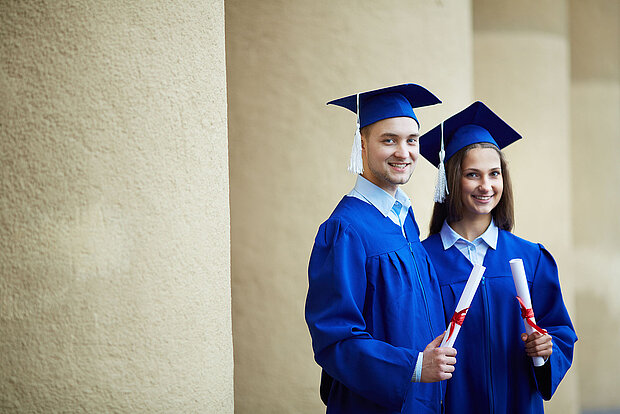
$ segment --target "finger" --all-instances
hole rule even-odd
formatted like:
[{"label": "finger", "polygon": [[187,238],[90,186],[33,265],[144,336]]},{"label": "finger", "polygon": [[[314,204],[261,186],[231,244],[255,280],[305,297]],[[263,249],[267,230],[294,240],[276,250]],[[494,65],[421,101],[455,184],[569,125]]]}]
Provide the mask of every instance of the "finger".
[{"label": "finger", "polygon": [[539,338],[543,337],[543,335],[536,331],[535,330],[532,334],[528,335],[526,333],[527,337],[526,342],[529,342],[537,340]]},{"label": "finger", "polygon": [[526,333],[522,333],[521,336],[521,340],[524,342],[526,342],[528,338],[528,335]]},{"label": "finger", "polygon": [[454,372],[455,370],[455,369],[454,365],[446,365],[443,370],[443,372],[450,373]]},{"label": "finger", "polygon": [[527,337],[527,343],[541,343],[549,341],[552,339],[550,335],[546,334],[545,335],[541,335],[537,333],[535,333]]},{"label": "finger", "polygon": [[538,352],[534,352],[528,353],[526,354],[530,357],[547,357],[551,355],[552,354],[552,350],[550,349],[549,349],[542,351]]},{"label": "finger", "polygon": [[453,357],[457,355],[457,351],[455,348],[449,347],[445,347],[440,349],[442,350],[444,355],[449,357]]},{"label": "finger", "polygon": [[526,350],[527,355],[530,356],[547,356],[551,355],[552,351],[552,345],[551,343],[547,343],[540,346],[536,347],[532,349]]},{"label": "finger", "polygon": [[531,352],[536,352],[551,348],[551,343],[547,342],[544,342],[544,343],[533,345],[526,347],[526,351]]},{"label": "finger", "polygon": [[436,348],[440,345],[443,338],[445,334],[445,330],[443,333],[438,336],[432,341],[429,343],[425,349],[429,349]]},{"label": "finger", "polygon": [[442,348],[435,348],[429,351],[429,355],[432,359],[437,365],[442,364],[449,360],[450,358],[455,359],[456,354],[456,350],[453,348],[449,348],[446,347]]},{"label": "finger", "polygon": [[533,340],[525,343],[525,347],[528,348],[533,348],[541,346],[548,345],[552,343],[552,337],[549,335],[545,335]]},{"label": "finger", "polygon": [[440,376],[441,380],[447,380],[452,378],[452,374],[450,373],[442,373]]},{"label": "finger", "polygon": [[531,341],[533,342],[528,342],[525,344],[525,348],[528,350],[533,350],[541,346],[545,345],[545,342],[541,342]]},{"label": "finger", "polygon": [[446,332],[444,330],[444,332],[435,338],[431,343],[436,344],[435,348],[436,347],[440,345]]},{"label": "finger", "polygon": [[546,352],[544,351],[551,349],[548,347],[544,347],[540,346],[542,347],[538,347],[526,350],[526,353],[529,355],[534,355],[541,352]]}]

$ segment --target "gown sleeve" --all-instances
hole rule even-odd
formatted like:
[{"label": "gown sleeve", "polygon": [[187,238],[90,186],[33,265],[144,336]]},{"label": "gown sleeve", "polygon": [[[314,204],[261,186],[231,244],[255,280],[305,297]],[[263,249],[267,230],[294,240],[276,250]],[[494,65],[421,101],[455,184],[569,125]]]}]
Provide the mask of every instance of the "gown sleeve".
[{"label": "gown sleeve", "polygon": [[551,355],[542,367],[534,368],[534,373],[539,391],[545,400],[550,400],[562,379],[572,364],[574,343],[578,340],[576,334],[563,300],[559,280],[557,266],[552,256],[543,246],[539,244],[540,254],[534,274],[532,293],[532,304],[536,317],[537,325],[547,330],[552,337],[553,343],[553,350]]},{"label": "gown sleeve", "polygon": [[305,315],[311,336],[316,361],[328,374],[354,392],[383,406],[400,411],[409,389],[418,352],[414,350],[395,346],[373,338],[367,329],[363,313],[366,296],[367,281],[366,272],[366,255],[363,242],[351,226],[337,219],[330,219],[321,226],[316,238],[309,265],[309,284]]}]

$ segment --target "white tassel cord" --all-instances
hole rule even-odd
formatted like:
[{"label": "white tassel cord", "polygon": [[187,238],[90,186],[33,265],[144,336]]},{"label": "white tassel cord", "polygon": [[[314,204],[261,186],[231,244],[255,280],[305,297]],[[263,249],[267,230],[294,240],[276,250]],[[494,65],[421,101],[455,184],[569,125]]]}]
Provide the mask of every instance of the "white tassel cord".
[{"label": "white tassel cord", "polygon": [[434,202],[444,203],[446,197],[449,193],[447,185],[447,181],[444,162],[445,154],[444,148],[443,129],[443,121],[441,127],[441,146],[439,154],[439,158],[440,160],[438,168],[438,173],[434,197]]},{"label": "white tassel cord", "polygon": [[352,148],[348,170],[350,172],[356,174],[362,174],[363,172],[362,150],[361,143],[360,120],[359,114],[360,110],[359,105],[359,94],[357,94],[357,122],[356,131],[354,137],[354,142]]}]

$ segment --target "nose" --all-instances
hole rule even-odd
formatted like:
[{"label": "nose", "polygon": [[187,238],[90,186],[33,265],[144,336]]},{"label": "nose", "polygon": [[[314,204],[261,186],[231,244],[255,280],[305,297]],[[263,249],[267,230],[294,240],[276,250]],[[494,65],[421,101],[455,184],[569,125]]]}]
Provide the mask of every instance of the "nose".
[{"label": "nose", "polygon": [[399,143],[394,154],[396,157],[401,158],[407,158],[409,157],[409,153],[406,142],[402,142],[400,143]]},{"label": "nose", "polygon": [[491,185],[490,180],[486,177],[482,177],[478,187],[480,191],[485,193],[491,190]]}]

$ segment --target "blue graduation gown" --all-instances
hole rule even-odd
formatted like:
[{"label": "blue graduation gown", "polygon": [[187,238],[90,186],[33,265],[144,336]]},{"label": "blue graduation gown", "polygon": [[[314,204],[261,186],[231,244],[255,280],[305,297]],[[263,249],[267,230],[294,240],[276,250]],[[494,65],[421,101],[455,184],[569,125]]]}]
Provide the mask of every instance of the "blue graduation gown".
[{"label": "blue graduation gown", "polygon": [[[496,250],[488,249],[483,262],[486,270],[460,331],[454,346],[458,351],[456,368],[452,378],[448,381],[445,399],[446,413],[472,414],[491,413],[510,414],[543,413],[543,399],[549,400],[572,363],[573,347],[577,337],[562,298],[556,263],[550,254],[542,245],[529,242],[503,230],[499,230]],[[439,279],[447,326],[473,266],[454,245],[445,251],[438,233],[427,238],[423,243],[431,258]],[[527,356],[520,335],[525,332],[509,262],[512,258],[519,258],[523,260],[537,325],[548,330],[553,340],[553,353],[543,367],[534,368],[531,358]]]},{"label": "blue graduation gown", "polygon": [[404,224],[407,239],[403,235],[400,228],[371,205],[354,197],[344,197],[326,222],[320,226],[311,255],[309,266],[309,284],[305,316],[310,331],[316,361],[323,368],[322,387],[328,392],[327,413],[440,413],[442,387],[441,383],[411,383],[417,356],[445,327],[438,283],[427,254],[419,239],[419,232],[411,208]]}]

